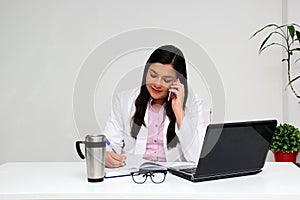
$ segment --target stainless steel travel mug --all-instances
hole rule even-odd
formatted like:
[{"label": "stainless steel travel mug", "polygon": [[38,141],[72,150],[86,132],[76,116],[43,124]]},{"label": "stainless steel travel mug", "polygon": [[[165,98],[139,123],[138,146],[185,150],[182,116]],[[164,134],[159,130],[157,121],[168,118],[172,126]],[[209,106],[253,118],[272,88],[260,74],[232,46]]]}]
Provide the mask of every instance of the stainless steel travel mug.
[{"label": "stainless steel travel mug", "polygon": [[[76,149],[78,154],[82,159],[86,159],[87,177],[89,182],[100,182],[104,180],[105,170],[105,163],[106,141],[106,137],[103,135],[87,135],[85,139],[85,141],[76,141]],[[83,144],[81,143],[85,144],[85,157],[83,154],[80,148],[80,144]]]}]

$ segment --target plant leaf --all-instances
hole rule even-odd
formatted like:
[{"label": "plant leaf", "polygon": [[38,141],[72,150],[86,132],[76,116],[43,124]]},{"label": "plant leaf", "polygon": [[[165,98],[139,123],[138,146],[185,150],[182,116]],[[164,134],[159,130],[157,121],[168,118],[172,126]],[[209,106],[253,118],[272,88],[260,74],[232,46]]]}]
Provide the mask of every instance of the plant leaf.
[{"label": "plant leaf", "polygon": [[253,34],[250,38],[250,39],[254,37],[259,33],[265,29],[270,27],[275,26],[277,29],[279,26],[275,24],[269,24],[265,26],[260,29]]},{"label": "plant leaf", "polygon": [[[276,31],[272,31],[265,39],[262,43],[259,49],[259,54],[266,48],[268,47],[264,47],[264,46],[269,39],[273,34],[277,34],[279,35],[284,39],[286,39],[284,35],[283,34]],[[271,46],[275,44],[281,46],[287,51],[287,49],[284,45],[277,43],[272,43],[271,45],[267,45],[267,46]]]},{"label": "plant leaf", "polygon": [[300,130],[292,125],[288,124],[284,123],[286,124],[280,124],[280,125],[276,127],[270,146],[270,150],[275,151],[281,151],[288,152],[299,151],[300,149]]},{"label": "plant leaf", "polygon": [[[263,48],[264,48],[265,43],[266,43],[271,36],[272,36],[273,32],[271,32],[264,40],[261,45],[259,49],[260,54],[261,53]],[[272,45],[267,45],[270,46]]]},{"label": "plant leaf", "polygon": [[296,31],[297,40],[299,41],[300,44],[300,32],[298,31]]},{"label": "plant leaf", "polygon": [[265,50],[267,48],[274,45],[277,45],[282,47],[287,51],[286,47],[283,45],[278,43],[274,43],[274,42],[270,44],[269,44],[261,49],[259,50],[259,54],[261,54],[261,52]]},{"label": "plant leaf", "polygon": [[288,28],[290,34],[292,39],[294,38],[295,32],[295,27],[293,25],[289,25]]},{"label": "plant leaf", "polygon": [[300,26],[298,24],[294,23],[290,24],[296,26],[299,28],[300,28]]},{"label": "plant leaf", "polygon": [[290,50],[291,52],[296,51],[300,51],[300,48],[295,48]]}]

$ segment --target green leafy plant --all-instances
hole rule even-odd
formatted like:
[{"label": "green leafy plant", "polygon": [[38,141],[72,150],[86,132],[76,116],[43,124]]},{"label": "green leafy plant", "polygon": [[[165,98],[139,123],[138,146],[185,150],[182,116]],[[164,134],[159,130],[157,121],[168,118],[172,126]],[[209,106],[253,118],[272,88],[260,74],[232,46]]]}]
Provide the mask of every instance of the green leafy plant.
[{"label": "green leafy plant", "polygon": [[299,129],[292,125],[284,123],[285,124],[280,124],[280,125],[276,127],[274,135],[270,146],[270,150],[274,152],[278,152],[280,151],[289,153],[299,151],[300,149],[300,133]]},{"label": "green leafy plant", "polygon": [[[273,24],[269,24],[260,29],[253,34],[250,39],[254,37],[258,34],[266,30],[267,29],[271,30],[271,31],[263,41],[260,46],[259,50],[259,54],[260,54],[266,49],[272,46],[278,46],[284,49],[285,54],[286,52],[286,57],[282,59],[282,62],[287,62],[288,84],[290,87],[292,91],[297,98],[300,98],[300,96],[296,91],[292,84],[292,83],[300,78],[300,76],[296,76],[295,78],[291,78],[291,59],[295,52],[300,51],[300,31],[297,30],[300,26],[294,23],[292,24],[281,25]],[[270,41],[276,36],[280,36],[276,38],[281,42],[274,42]],[[299,58],[294,61],[296,62],[300,60],[300,58]]]}]

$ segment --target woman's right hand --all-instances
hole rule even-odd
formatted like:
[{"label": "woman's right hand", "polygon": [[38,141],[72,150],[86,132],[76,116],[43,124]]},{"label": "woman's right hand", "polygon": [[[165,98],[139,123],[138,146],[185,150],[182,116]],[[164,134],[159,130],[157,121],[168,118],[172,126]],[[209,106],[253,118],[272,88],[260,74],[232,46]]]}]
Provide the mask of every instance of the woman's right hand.
[{"label": "woman's right hand", "polygon": [[105,161],[105,167],[110,168],[115,168],[124,166],[124,163],[126,159],[126,156],[124,155],[116,154],[116,153],[112,151],[108,151],[106,152]]}]

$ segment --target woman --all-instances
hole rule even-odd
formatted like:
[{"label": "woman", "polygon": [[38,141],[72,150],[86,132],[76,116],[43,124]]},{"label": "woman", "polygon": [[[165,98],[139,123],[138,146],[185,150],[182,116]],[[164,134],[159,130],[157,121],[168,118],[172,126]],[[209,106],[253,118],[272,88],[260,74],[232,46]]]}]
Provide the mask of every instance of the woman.
[{"label": "woman", "polygon": [[112,147],[120,149],[119,152],[108,150],[106,153],[106,166],[111,168],[123,166],[126,159],[126,155],[121,155],[121,153],[143,154],[143,158],[153,161],[182,161],[197,162],[200,154],[205,132],[205,126],[202,114],[202,102],[190,93],[188,93],[186,64],[182,52],[177,48],[171,45],[165,45],[155,50],[150,56],[145,66],[141,86],[139,90],[131,90],[118,94],[114,100],[111,115],[105,127],[105,133]]}]

